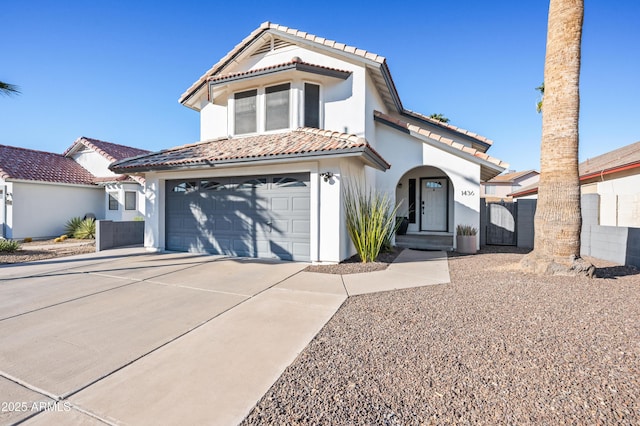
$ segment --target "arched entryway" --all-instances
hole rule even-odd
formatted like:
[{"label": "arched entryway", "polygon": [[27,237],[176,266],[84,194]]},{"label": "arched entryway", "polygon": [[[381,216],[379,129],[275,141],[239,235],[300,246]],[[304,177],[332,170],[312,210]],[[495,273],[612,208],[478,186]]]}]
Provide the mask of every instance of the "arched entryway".
[{"label": "arched entryway", "polygon": [[406,235],[396,235],[396,245],[413,248],[451,249],[453,245],[453,236],[455,220],[454,215],[454,189],[453,184],[447,173],[439,168],[431,166],[420,166],[406,172],[399,180],[396,187],[396,201],[401,203],[399,210],[399,216],[404,217],[408,223]]}]

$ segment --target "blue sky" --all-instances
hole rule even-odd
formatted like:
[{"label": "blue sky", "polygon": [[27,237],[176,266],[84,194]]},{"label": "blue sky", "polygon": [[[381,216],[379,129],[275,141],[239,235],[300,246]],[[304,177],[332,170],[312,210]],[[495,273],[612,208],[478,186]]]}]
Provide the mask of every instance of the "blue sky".
[{"label": "blue sky", "polygon": [[[0,39],[2,43],[0,62],[0,80],[20,85],[22,95],[0,98],[0,143],[62,153],[80,135],[152,150],[158,150],[199,140],[199,114],[176,102],[182,92],[254,29],[267,20],[369,50],[386,57],[404,107],[424,114],[443,113],[453,124],[488,137],[495,143],[488,153],[511,164],[512,170],[538,169],[541,117],[534,111],[538,95],[535,89],[543,80],[548,2],[537,0],[487,0],[351,3],[344,1],[305,2],[259,1],[228,2],[198,1],[4,1]],[[580,156],[582,160],[640,140],[640,2],[636,0],[586,0],[582,55]]]}]

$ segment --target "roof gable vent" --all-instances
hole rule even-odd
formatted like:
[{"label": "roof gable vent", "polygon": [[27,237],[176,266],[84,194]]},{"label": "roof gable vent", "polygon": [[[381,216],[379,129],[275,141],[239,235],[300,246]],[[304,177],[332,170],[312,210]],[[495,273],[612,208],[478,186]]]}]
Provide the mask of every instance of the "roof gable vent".
[{"label": "roof gable vent", "polygon": [[255,56],[266,53],[286,47],[293,46],[295,43],[277,38],[273,38],[267,41],[254,52],[251,56]]}]

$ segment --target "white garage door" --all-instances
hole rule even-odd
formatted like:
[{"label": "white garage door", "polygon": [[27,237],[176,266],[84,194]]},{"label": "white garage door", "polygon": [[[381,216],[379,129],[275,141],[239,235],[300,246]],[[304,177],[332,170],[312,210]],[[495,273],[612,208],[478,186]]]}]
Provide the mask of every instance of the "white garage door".
[{"label": "white garage door", "polygon": [[289,260],[306,261],[310,259],[309,241],[310,225],[310,200],[309,173],[222,178],[212,178],[172,180],[166,182],[166,246],[168,250],[222,254],[246,257],[273,258]]}]

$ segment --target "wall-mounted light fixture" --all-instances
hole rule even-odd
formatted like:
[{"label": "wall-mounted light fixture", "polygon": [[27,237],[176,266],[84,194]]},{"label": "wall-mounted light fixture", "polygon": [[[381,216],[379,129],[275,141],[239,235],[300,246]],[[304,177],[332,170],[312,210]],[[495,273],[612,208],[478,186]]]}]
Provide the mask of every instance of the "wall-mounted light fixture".
[{"label": "wall-mounted light fixture", "polygon": [[324,180],[324,182],[329,182],[329,180],[335,175],[331,172],[323,172],[319,174]]}]

